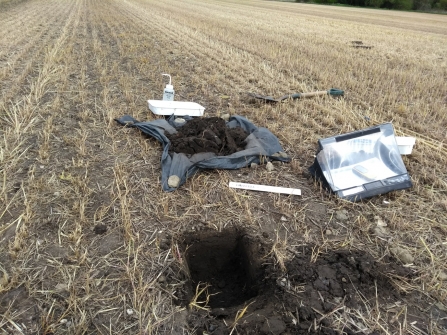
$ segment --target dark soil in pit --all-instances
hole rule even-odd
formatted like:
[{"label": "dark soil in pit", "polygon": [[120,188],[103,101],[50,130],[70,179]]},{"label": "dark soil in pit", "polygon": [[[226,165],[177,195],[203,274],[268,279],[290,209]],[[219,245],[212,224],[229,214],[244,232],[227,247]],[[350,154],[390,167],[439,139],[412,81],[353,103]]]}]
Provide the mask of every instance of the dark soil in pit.
[{"label": "dark soil in pit", "polygon": [[[271,253],[272,247],[263,243],[261,239],[235,231],[221,233],[213,232],[202,232],[184,237],[185,258],[188,264],[190,279],[181,305],[188,305],[198,284],[208,282],[210,298],[207,311],[195,308],[189,308],[187,318],[187,327],[195,334],[207,334],[221,335],[230,333],[237,313],[247,306],[244,316],[237,322],[235,334],[360,334],[377,335],[383,332],[363,322],[362,315],[380,312],[380,317],[389,324],[395,325],[396,329],[388,329],[392,333],[399,330],[399,324],[414,322],[419,329],[427,331],[431,318],[435,318],[425,298],[413,292],[402,294],[392,282],[404,279],[410,280],[413,275],[410,269],[400,266],[396,260],[390,257],[384,257],[378,263],[369,255],[362,252],[342,250],[330,251],[312,260],[312,246],[297,248],[290,254],[294,256],[286,265],[286,271],[282,272],[276,265]],[[438,310],[436,318],[438,323],[440,318],[447,316]],[[401,313],[404,307],[407,313]]]},{"label": "dark soil in pit", "polygon": [[245,149],[246,144],[245,140],[248,135],[241,127],[232,128],[228,128],[225,122],[222,118],[214,117],[208,118],[195,118],[185,124],[185,125],[178,129],[176,134],[165,134],[171,142],[170,152],[183,153],[192,155],[196,153],[207,152],[211,152],[222,157]]},{"label": "dark soil in pit", "polygon": [[257,255],[256,245],[246,236],[240,234],[239,232],[231,230],[222,233],[214,232],[205,233],[199,236],[195,235],[188,236],[185,241],[186,251],[186,258],[191,279],[192,291],[193,293],[199,284],[209,284],[208,292],[210,296],[209,306],[213,308],[220,307],[229,307],[241,304],[258,294],[258,279],[262,279],[262,270],[259,263],[256,259]]}]

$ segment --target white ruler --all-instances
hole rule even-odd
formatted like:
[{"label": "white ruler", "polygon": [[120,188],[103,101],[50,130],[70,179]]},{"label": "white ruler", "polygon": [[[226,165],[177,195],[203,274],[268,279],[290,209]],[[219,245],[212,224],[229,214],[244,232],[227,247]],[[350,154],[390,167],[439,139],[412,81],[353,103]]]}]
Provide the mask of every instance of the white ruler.
[{"label": "white ruler", "polygon": [[301,190],[299,189],[280,187],[268,186],[264,185],[252,184],[236,182],[230,182],[229,185],[230,188],[234,188],[250,190],[276,193],[280,193],[294,195],[301,195]]}]

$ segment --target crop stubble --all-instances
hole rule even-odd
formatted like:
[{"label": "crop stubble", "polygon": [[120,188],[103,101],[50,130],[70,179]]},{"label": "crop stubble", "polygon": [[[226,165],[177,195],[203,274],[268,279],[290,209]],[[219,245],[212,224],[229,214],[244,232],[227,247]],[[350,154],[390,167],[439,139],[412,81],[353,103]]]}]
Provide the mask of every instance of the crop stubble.
[{"label": "crop stubble", "polygon": [[[266,233],[273,248],[266,258],[279,269],[290,256],[285,249],[312,242],[320,246],[316,255],[343,247],[364,250],[380,260],[396,245],[406,248],[414,258],[412,280],[397,282],[403,290],[422,293],[427,304],[446,300],[446,284],[438,279],[442,271],[446,272],[446,190],[445,151],[432,149],[446,140],[446,48],[447,20],[444,16],[386,12],[387,20],[381,19],[381,11],[256,1],[233,2],[159,1],[53,1],[29,0],[0,12],[1,44],[0,56],[2,141],[0,155],[2,179],[0,214],[0,256],[1,262],[0,299],[4,314],[0,322],[1,330],[21,329],[62,332],[106,332],[109,327],[116,333],[169,333],[182,325],[182,307],[172,304],[184,286],[182,257],[175,246],[184,231],[241,227],[251,234]],[[152,119],[144,100],[161,96],[162,87],[161,72],[172,73],[178,99],[193,100],[205,105],[209,114],[228,112],[243,115],[277,134],[286,152],[294,159],[291,164],[277,165],[274,173],[258,170],[204,172],[196,176],[175,193],[163,193],[159,185],[159,145],[130,129],[117,127],[112,119],[127,113],[141,120]],[[411,190],[374,198],[369,202],[351,205],[330,197],[302,173],[314,158],[316,139],[371,125],[367,118],[379,122],[392,121],[402,133],[420,133],[431,146],[419,144],[405,162],[416,186]],[[245,92],[257,92],[271,95],[327,89],[335,86],[347,90],[344,100],[321,98],[264,106],[249,100]],[[226,189],[230,180],[303,188],[303,198],[240,192]],[[393,333],[400,327],[413,328],[402,320],[405,315],[382,310],[382,315],[360,310],[359,324]],[[377,214],[388,223],[389,236],[376,236],[372,232]],[[350,222],[336,222],[335,211],[348,208]],[[368,51],[349,47],[352,40],[361,40],[374,47]],[[334,329],[354,317],[346,311],[334,320]],[[95,235],[94,226],[107,225],[107,233]],[[382,205],[384,198],[392,202],[387,208]],[[431,325],[436,332],[436,319]]]}]

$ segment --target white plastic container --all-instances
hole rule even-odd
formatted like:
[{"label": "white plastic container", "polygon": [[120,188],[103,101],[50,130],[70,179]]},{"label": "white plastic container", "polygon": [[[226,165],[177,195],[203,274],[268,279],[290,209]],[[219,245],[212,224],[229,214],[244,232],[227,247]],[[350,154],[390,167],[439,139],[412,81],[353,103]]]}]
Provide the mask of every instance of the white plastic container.
[{"label": "white plastic container", "polygon": [[163,92],[163,100],[166,101],[174,101],[174,96],[175,92],[171,83],[171,76],[168,74],[162,74],[162,76],[168,76],[169,78],[169,84],[167,84]]},{"label": "white plastic container", "polygon": [[414,137],[399,137],[395,136],[396,140],[400,154],[403,155],[408,155],[412,153],[412,150],[416,140]]},{"label": "white plastic container", "polygon": [[183,116],[187,115],[192,116],[202,116],[204,112],[204,107],[194,102],[173,101],[155,100],[148,100],[149,109],[156,115],[173,115]]}]

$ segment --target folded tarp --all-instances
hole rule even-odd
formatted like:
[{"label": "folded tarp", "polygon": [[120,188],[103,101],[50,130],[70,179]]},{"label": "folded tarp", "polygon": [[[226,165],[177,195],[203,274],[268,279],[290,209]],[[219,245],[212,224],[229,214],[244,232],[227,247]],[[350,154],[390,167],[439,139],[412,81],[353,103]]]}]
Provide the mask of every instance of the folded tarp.
[{"label": "folded tarp", "polygon": [[239,169],[248,166],[252,163],[258,164],[276,160],[276,161],[289,162],[290,158],[284,153],[277,137],[266,128],[258,127],[242,116],[233,115],[225,125],[229,128],[240,127],[246,131],[249,135],[246,139],[246,144],[245,149],[226,156],[218,156],[211,152],[198,153],[193,155],[188,155],[181,153],[169,152],[170,144],[170,140],[166,137],[166,133],[172,134],[176,133],[178,128],[189,122],[193,118],[186,116],[181,117],[187,121],[182,124],[176,123],[173,115],[168,119],[159,119],[147,122],[140,122],[128,115],[115,120],[123,126],[136,127],[144,133],[158,140],[163,145],[163,151],[161,157],[161,175],[162,187],[164,191],[174,191],[176,188],[169,187],[168,182],[169,177],[175,175],[180,178],[179,186],[185,183],[187,179],[202,169]]}]

